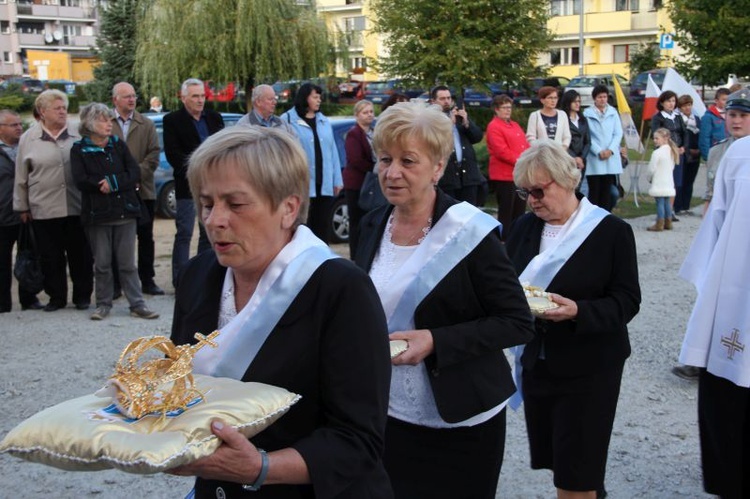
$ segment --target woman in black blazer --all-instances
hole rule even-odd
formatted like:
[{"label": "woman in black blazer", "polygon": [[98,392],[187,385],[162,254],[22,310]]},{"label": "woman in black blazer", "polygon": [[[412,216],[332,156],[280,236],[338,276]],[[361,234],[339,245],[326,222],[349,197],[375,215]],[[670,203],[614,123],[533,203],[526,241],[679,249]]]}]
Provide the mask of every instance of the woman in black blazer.
[{"label": "woman in black blazer", "polygon": [[529,438],[532,469],[552,469],[559,499],[582,493],[593,499],[603,490],[608,446],[615,414],[624,362],[630,353],[627,325],[639,310],[640,293],[634,235],[629,225],[576,193],[580,172],[566,151],[552,141],[537,141],[517,162],[514,178],[520,196],[526,200],[531,212],[516,220],[506,241],[508,253],[522,281],[550,293],[547,312],[536,312],[536,337],[524,349],[520,359],[522,368],[521,383]]},{"label": "woman in black blazer", "polygon": [[386,435],[385,464],[397,498],[494,498],[503,455],[505,431],[505,404],[516,388],[502,350],[531,340],[531,316],[517,278],[501,244],[497,220],[467,203],[459,203],[435,187],[453,147],[451,121],[439,110],[420,103],[398,103],[380,115],[372,144],[378,155],[380,184],[390,204],[372,211],[363,218],[356,263],[369,272],[383,304],[391,340],[406,340],[409,349],[394,358]]},{"label": "woman in black blazer", "polygon": [[[680,155],[680,161],[675,166],[673,173],[674,184],[677,191],[680,191],[683,183],[683,172],[685,157],[685,147],[689,146],[689,132],[679,112],[677,112],[677,95],[672,91],[668,90],[661,93],[657,101],[657,113],[652,117],[651,124],[651,129],[652,135],[660,128],[667,128],[670,132],[671,138],[678,148]],[[673,206],[673,210],[672,221],[679,221],[674,214],[677,208]],[[671,198],[673,203],[675,198]]]},{"label": "woman in black blazer", "polygon": [[570,89],[563,94],[560,106],[569,118],[569,126],[571,133],[571,141],[567,150],[569,154],[576,161],[576,167],[580,170],[582,179],[585,174],[586,159],[590,149],[591,141],[589,130],[588,123],[581,110],[581,98],[577,91]]}]

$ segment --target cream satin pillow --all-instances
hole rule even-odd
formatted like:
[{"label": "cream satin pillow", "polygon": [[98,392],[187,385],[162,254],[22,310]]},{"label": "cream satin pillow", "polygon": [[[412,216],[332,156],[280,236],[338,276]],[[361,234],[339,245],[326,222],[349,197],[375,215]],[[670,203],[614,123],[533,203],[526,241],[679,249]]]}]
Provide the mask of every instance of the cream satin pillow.
[{"label": "cream satin pillow", "polygon": [[161,421],[159,416],[147,416],[138,420],[128,420],[119,414],[105,399],[90,395],[67,401],[42,411],[24,421],[11,431],[0,444],[0,450],[20,458],[66,470],[89,471],[116,468],[130,473],[147,474],[160,472],[212,454],[221,443],[210,431],[210,421],[219,417],[249,438],[259,433],[281,417],[301,397],[282,388],[259,383],[247,383],[232,379],[195,375],[195,385],[205,396],[205,401],[193,404],[185,411]]}]

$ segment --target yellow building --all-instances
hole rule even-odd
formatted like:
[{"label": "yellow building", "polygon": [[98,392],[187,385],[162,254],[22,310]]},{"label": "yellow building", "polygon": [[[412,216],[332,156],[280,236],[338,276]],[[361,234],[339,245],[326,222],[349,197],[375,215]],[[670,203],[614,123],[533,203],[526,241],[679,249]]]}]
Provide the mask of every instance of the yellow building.
[{"label": "yellow building", "polygon": [[[673,32],[673,27],[663,0],[550,0],[551,17],[547,25],[555,38],[548,51],[540,56],[537,64],[549,66],[553,75],[571,77],[581,74],[600,74],[613,72],[630,78],[629,60],[631,55],[642,43],[659,45],[662,35]],[[679,46],[672,49],[662,51],[662,55],[669,57],[679,56]],[[581,55],[580,45],[581,33],[583,40],[583,51]],[[583,16],[580,11],[581,1],[583,1]]]},{"label": "yellow building", "polygon": [[332,39],[336,40],[339,54],[335,70],[336,76],[354,80],[367,81],[379,80],[378,75],[371,66],[371,61],[377,58],[379,48],[378,35],[372,32],[372,21],[368,18],[370,14],[366,0],[317,0],[316,5],[318,13],[326,22]]}]

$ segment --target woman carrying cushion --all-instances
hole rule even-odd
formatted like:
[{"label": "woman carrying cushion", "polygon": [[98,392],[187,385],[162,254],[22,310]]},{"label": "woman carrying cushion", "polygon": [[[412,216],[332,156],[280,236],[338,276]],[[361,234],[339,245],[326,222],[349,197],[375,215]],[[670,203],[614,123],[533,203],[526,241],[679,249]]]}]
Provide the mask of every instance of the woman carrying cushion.
[{"label": "woman carrying cushion", "polygon": [[380,115],[373,142],[379,164],[380,186],[390,204],[372,211],[363,217],[356,263],[370,273],[385,310],[391,340],[407,340],[408,350],[394,358],[386,438],[385,463],[397,498],[494,498],[503,457],[505,430],[505,404],[515,389],[502,349],[527,342],[532,338],[530,312],[519,283],[501,244],[497,221],[468,203],[459,203],[435,188],[453,148],[452,123],[438,107],[415,103],[398,103]]},{"label": "woman carrying cushion", "polygon": [[551,469],[558,498],[595,498],[598,491],[604,490],[604,478],[609,442],[616,409],[624,363],[630,352],[627,325],[639,310],[640,296],[635,242],[631,226],[591,203],[575,191],[581,172],[566,151],[555,142],[544,140],[533,144],[517,162],[514,178],[520,194],[532,212],[520,217],[512,227],[506,243],[509,254],[521,281],[546,290],[558,307],[544,312],[536,320],[536,337],[516,355],[522,369],[521,382],[533,469]]},{"label": "woman carrying cushion", "polygon": [[512,221],[525,212],[525,204],[515,194],[515,185],[513,181],[513,170],[518,157],[530,146],[519,124],[511,119],[512,111],[512,99],[506,95],[498,95],[493,98],[492,105],[495,116],[487,126],[486,139],[489,156],[489,164],[488,169],[490,182],[492,182],[496,196],[498,209],[497,217],[501,224],[503,237],[506,235]]},{"label": "woman carrying cushion", "polygon": [[543,86],[538,90],[538,95],[543,107],[539,110],[532,113],[529,117],[526,136],[527,140],[531,143],[536,140],[541,139],[548,138],[562,145],[566,148],[570,145],[571,139],[568,117],[565,112],[557,109],[557,105],[559,97],[557,89],[550,86]]},{"label": "woman carrying cushion", "polygon": [[176,295],[172,339],[177,344],[194,343],[193,333],[220,330],[217,349],[201,349],[194,359],[195,372],[280,386],[303,396],[288,413],[250,441],[221,421],[211,429],[224,443],[213,455],[172,471],[178,475],[197,475],[195,498],[236,497],[308,498],[389,498],[393,495],[381,460],[390,374],[386,325],[379,299],[368,277],[347,260],[338,257],[303,224],[308,209],[309,174],[305,155],[294,137],[283,130],[259,127],[235,127],[210,136],[191,157],[187,176],[213,251],[202,253],[189,262]]},{"label": "woman carrying cushion", "polygon": [[374,162],[374,155],[370,143],[372,139],[372,126],[374,119],[374,107],[371,101],[361,100],[354,105],[354,115],[357,123],[346,133],[345,145],[347,164],[342,173],[349,218],[349,239],[350,257],[354,260],[359,234],[359,222],[365,212],[359,206],[360,191],[365,178],[366,173],[373,170]]},{"label": "woman carrying cushion", "polygon": [[108,316],[112,307],[114,288],[112,261],[113,254],[119,265],[120,284],[129,303],[132,316],[147,319],[154,319],[160,316],[145,305],[135,259],[136,235],[136,222],[141,213],[139,196],[136,188],[141,178],[141,170],[125,143],[112,133],[112,112],[105,104],[93,103],[81,108],[79,131],[83,138],[75,143],[71,150],[71,162],[74,181],[82,194],[82,220],[94,259],[96,280],[96,309],[91,316],[91,320],[102,320]]},{"label": "woman carrying cushion", "polygon": [[295,94],[294,106],[281,116],[282,121],[288,122],[293,129],[307,157],[310,178],[309,205],[309,212],[306,223],[316,236],[327,244],[329,241],[331,229],[329,221],[334,199],[343,188],[343,184],[340,161],[330,120],[320,112],[322,96],[322,88],[311,83],[304,83]]}]

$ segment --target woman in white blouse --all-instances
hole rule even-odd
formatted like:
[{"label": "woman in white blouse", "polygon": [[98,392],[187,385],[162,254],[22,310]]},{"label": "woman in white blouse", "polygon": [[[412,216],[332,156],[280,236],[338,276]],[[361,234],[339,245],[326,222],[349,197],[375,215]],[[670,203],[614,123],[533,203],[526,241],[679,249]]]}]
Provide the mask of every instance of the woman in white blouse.
[{"label": "woman in white blouse", "polygon": [[548,86],[544,86],[538,90],[538,95],[543,107],[529,116],[526,136],[529,144],[536,140],[548,138],[560,144],[566,149],[570,146],[571,138],[568,117],[564,111],[557,109],[557,105],[559,98],[558,91],[554,87]]}]

